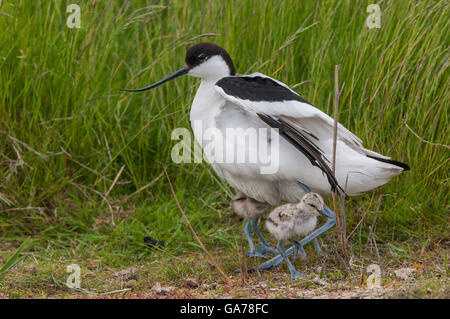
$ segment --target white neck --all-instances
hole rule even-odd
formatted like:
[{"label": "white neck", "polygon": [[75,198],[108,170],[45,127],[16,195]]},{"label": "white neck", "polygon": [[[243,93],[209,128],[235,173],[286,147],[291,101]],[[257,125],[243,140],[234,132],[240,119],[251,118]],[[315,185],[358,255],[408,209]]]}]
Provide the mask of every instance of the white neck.
[{"label": "white neck", "polygon": [[216,91],[214,87],[216,82],[215,80],[207,79],[202,79],[199,87],[193,101],[191,109],[190,116],[191,121],[201,119],[209,118],[214,117],[222,105],[224,101],[223,97]]},{"label": "white neck", "polygon": [[201,83],[194,98],[190,113],[191,126],[194,132],[194,136],[201,146],[202,144],[202,135],[205,129],[216,127],[216,117],[220,114],[225,101],[225,100],[214,88],[216,81],[208,79],[202,79]]},{"label": "white neck", "polygon": [[203,83],[203,81],[210,82],[214,84],[219,80],[224,77],[230,76],[230,71],[228,66],[221,56],[217,55],[210,58],[206,61],[199,65],[193,68],[189,71],[188,75],[201,78]]}]

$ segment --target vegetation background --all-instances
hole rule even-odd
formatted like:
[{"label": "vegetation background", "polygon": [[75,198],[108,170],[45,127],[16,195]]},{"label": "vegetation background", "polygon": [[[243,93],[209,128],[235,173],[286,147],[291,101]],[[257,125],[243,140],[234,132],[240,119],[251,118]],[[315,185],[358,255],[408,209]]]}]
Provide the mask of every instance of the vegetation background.
[{"label": "vegetation background", "polygon": [[[408,164],[412,169],[382,187],[383,198],[377,211],[377,191],[349,200],[346,205],[350,249],[369,260],[373,250],[367,244],[373,217],[377,214],[375,238],[382,258],[395,254],[408,260],[413,254],[436,249],[447,267],[449,200],[449,31],[448,1],[381,1],[381,28],[369,29],[366,24],[368,1],[181,1],[120,1],[2,0],[0,6],[0,265],[27,237],[31,237],[27,260],[41,265],[57,265],[61,272],[72,261],[85,265],[90,261],[99,270],[158,260],[166,261],[154,274],[161,280],[173,280],[199,271],[179,258],[200,251],[176,206],[163,171],[166,167],[179,199],[193,226],[209,249],[234,257],[226,262],[226,271],[238,268],[241,224],[228,206],[233,190],[215,176],[208,164],[176,164],[171,161],[171,131],[178,127],[190,127],[188,114],[199,80],[183,77],[149,92],[138,94],[119,92],[118,88],[142,87],[163,78],[184,65],[184,53],[189,46],[200,41],[214,42],[225,48],[234,60],[238,73],[263,72],[284,82],[331,116],[333,109],[334,65],[340,65],[339,79],[341,86],[339,121],[361,138],[366,147]],[[18,296],[32,288],[45,294],[56,285],[54,269],[49,266],[38,283],[26,276],[15,281],[25,283],[8,289],[9,296],[15,288]],[[71,2],[81,6],[81,29],[68,29],[66,8]],[[147,236],[165,241],[165,248],[151,248],[142,240]],[[220,280],[214,272],[204,270],[204,277]],[[323,241],[334,239],[333,230]]]}]

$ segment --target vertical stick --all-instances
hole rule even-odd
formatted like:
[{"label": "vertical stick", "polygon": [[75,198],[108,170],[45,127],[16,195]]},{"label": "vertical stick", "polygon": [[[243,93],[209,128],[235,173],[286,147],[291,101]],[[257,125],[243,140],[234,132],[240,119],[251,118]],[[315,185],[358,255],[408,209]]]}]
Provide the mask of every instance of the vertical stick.
[{"label": "vertical stick", "polygon": [[340,215],[341,221],[340,227],[341,237],[341,247],[345,255],[347,254],[347,246],[346,227],[345,207],[345,196],[342,194],[340,194],[339,203],[340,201],[340,209],[341,217]]},{"label": "vertical stick", "polygon": [[[345,197],[340,193],[339,200],[340,205],[339,210],[341,213],[339,216],[336,194],[332,193],[333,202],[336,219],[336,224],[338,232],[339,239],[343,255],[347,255],[346,249],[345,212]],[[334,91],[334,115],[333,138],[332,161],[332,171],[335,175],[336,159],[337,135],[338,120],[339,98],[339,81],[338,83],[339,75],[339,65],[335,65]]]},{"label": "vertical stick", "polygon": [[380,188],[378,192],[379,194],[377,202],[376,210],[375,211],[373,220],[371,226],[369,226],[370,231],[368,237],[366,245],[368,245],[370,241],[371,241],[375,249],[375,252],[377,256],[378,262],[379,265],[380,263],[380,257],[376,242],[374,235],[377,219],[381,205],[383,195]]},{"label": "vertical stick", "polygon": [[[339,94],[338,74],[339,70],[339,65],[335,65],[334,91],[334,116],[333,137],[332,160],[332,171],[334,175],[335,173],[336,150],[337,138],[337,132],[338,116]],[[336,217],[336,225],[339,233],[340,229],[340,221],[338,213],[336,195],[333,191],[332,195],[334,210]]]}]

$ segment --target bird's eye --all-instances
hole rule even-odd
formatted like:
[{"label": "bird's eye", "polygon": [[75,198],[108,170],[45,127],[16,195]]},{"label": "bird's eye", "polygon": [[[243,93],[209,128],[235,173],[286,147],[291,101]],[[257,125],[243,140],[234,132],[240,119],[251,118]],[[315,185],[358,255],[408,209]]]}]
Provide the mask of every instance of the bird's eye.
[{"label": "bird's eye", "polygon": [[206,59],[206,55],[203,53],[201,53],[197,56],[198,60],[203,61]]}]

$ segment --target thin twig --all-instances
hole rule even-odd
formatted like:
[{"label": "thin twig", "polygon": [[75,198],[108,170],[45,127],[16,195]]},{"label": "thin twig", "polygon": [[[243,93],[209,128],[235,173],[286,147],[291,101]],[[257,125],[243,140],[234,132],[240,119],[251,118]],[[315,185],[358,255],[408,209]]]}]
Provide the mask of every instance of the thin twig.
[{"label": "thin twig", "polygon": [[83,190],[82,192],[82,187],[85,187],[98,195],[105,201],[108,206],[111,216],[111,222],[112,226],[116,226],[116,225],[114,221],[114,211],[112,206],[108,198],[102,193],[96,190],[92,187],[85,185],[83,185],[72,182],[71,184],[78,188],[80,191],[81,192],[84,194]]},{"label": "thin twig", "polygon": [[4,194],[0,192],[0,201],[4,202],[7,206],[11,206],[15,204],[12,200],[11,200]]},{"label": "thin twig", "polygon": [[117,182],[125,167],[125,165],[123,165],[116,176],[113,182],[108,190],[105,195],[106,198],[107,196],[108,198],[109,194]]},{"label": "thin twig", "polygon": [[150,187],[156,183],[164,174],[163,172],[159,175],[153,180],[151,182],[140,188],[133,193],[127,196],[123,201],[124,202],[128,201],[129,199],[137,194],[142,191]]},{"label": "thin twig", "polygon": [[130,288],[125,288],[123,289],[110,291],[108,292],[98,294],[98,295],[103,296],[113,294],[125,292],[133,290]]},{"label": "thin twig", "polygon": [[383,196],[384,195],[380,193],[377,200],[377,204],[374,216],[372,223],[372,224],[370,227],[370,231],[368,236],[367,243],[368,244],[371,239],[372,241],[372,238],[376,224],[378,213],[381,205],[381,201]]},{"label": "thin twig", "polygon": [[342,194],[341,193],[339,198],[340,208],[340,219],[341,217],[340,226],[340,231],[342,247],[345,253],[347,253],[347,248],[346,250],[347,245],[346,234],[346,221],[345,202],[345,196]]},{"label": "thin twig", "polygon": [[98,176],[102,178],[100,179],[106,179],[107,177],[101,174],[97,171],[96,170],[91,168],[79,161],[73,158],[73,156],[64,149],[61,146],[62,153],[66,155],[69,160],[88,170],[89,171]]},{"label": "thin twig", "polygon": [[27,149],[45,160],[49,159],[48,158],[48,155],[43,154],[37,151],[27,144],[22,141],[21,141],[16,138],[9,135],[8,137],[14,142],[18,143],[22,145]]},{"label": "thin twig", "polygon": [[175,200],[176,204],[192,234],[212,263],[220,274],[225,280],[229,286],[232,286],[232,282],[229,277],[225,275],[221,268],[217,263],[213,257],[208,251],[200,239],[197,235],[180,205],[178,200],[166,169],[164,165],[163,166],[164,172],[166,176],[173,196]]},{"label": "thin twig", "polygon": [[111,205],[108,200],[109,198],[109,194],[117,182],[125,167],[125,165],[123,165],[116,176],[107,192],[104,194],[103,198],[107,203],[110,209],[111,217],[111,222],[112,226],[115,226],[114,217],[114,212]]},{"label": "thin twig", "polygon": [[[346,225],[345,220],[345,195],[339,192],[339,206],[340,214],[338,213],[337,200],[336,195],[333,191],[332,195],[334,208],[337,224],[338,233],[342,252],[345,256],[347,254],[346,245],[346,233],[345,229]],[[342,87],[341,91],[339,91],[339,65],[335,65],[334,90],[334,114],[333,137],[332,162],[332,169],[333,175],[335,175],[336,165],[336,157],[337,137],[338,119],[339,103],[339,99],[343,89],[344,85]],[[346,263],[343,264],[347,267]]]},{"label": "thin twig", "polygon": [[[336,65],[335,68],[334,91],[335,91],[334,102],[334,116],[333,137],[332,160],[331,165],[332,163],[332,170],[334,176],[335,174],[336,149],[337,139],[337,133],[338,115],[339,93],[338,79],[339,65]],[[337,208],[337,202],[335,193],[333,191],[332,196],[333,200],[334,212],[336,216],[337,228],[340,229],[340,222],[338,213]]]},{"label": "thin twig", "polygon": [[105,143],[107,150],[108,157],[109,161],[112,161],[112,158],[110,149],[108,141],[105,133],[103,134],[105,142]]},{"label": "thin twig", "polygon": [[[369,211],[369,208],[363,213],[363,215],[357,224],[347,237],[346,241],[347,240],[348,242],[353,235],[364,220],[366,216]],[[373,198],[375,193],[373,193],[372,197],[369,204],[369,207],[371,206]]]},{"label": "thin twig", "polygon": [[410,128],[406,122],[406,120],[403,120],[404,125],[420,140],[425,143],[429,144],[433,146],[442,147],[446,147],[444,148],[450,149],[450,146],[445,144],[435,143],[428,141],[424,139],[420,136],[414,131]]},{"label": "thin twig", "polygon": [[370,227],[370,232],[367,241],[366,246],[371,241],[374,246],[376,255],[377,255],[378,262],[380,265],[380,257],[376,242],[375,236],[374,235],[377,219],[381,205],[381,203],[383,195],[380,190],[379,196],[378,197],[377,204],[373,220],[372,224]]},{"label": "thin twig", "polygon": [[8,212],[17,211],[36,210],[42,213],[43,212],[45,208],[43,207],[33,207],[30,206],[26,207],[12,208],[1,211],[0,212],[0,213],[4,213]]}]

